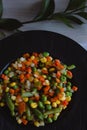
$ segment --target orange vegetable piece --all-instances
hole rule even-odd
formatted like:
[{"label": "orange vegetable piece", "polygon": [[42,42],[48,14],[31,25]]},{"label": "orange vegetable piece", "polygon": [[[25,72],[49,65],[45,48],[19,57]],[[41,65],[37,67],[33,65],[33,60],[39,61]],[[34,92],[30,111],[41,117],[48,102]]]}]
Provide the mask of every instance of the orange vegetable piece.
[{"label": "orange vegetable piece", "polygon": [[73,91],[77,91],[79,89],[75,86],[73,86],[72,89]]},{"label": "orange vegetable piece", "polygon": [[21,119],[23,124],[26,125],[27,125],[28,122],[29,121],[23,118]]},{"label": "orange vegetable piece", "polygon": [[15,90],[11,88],[9,91],[11,95],[12,93],[14,96]]},{"label": "orange vegetable piece", "polygon": [[21,115],[26,111],[26,103],[22,101],[22,103],[21,101],[18,105],[18,110]]}]

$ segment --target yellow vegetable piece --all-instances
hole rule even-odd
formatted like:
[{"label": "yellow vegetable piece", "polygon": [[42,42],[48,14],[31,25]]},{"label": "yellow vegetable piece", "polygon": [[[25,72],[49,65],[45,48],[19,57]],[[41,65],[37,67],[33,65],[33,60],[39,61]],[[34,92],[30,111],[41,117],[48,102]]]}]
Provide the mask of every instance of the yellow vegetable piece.
[{"label": "yellow vegetable piece", "polygon": [[45,104],[51,104],[51,102],[47,100],[46,102],[45,100]]},{"label": "yellow vegetable piece", "polygon": [[56,108],[57,107],[57,103],[55,102],[53,102],[52,105],[52,107]]},{"label": "yellow vegetable piece", "polygon": [[23,98],[24,102],[28,102],[28,97],[24,97],[26,98]]},{"label": "yellow vegetable piece", "polygon": [[34,102],[29,105],[33,108],[37,108],[38,104],[37,106],[37,103]]},{"label": "yellow vegetable piece", "polygon": [[11,85],[9,86],[14,87],[16,84],[16,82],[13,82],[9,84]]},{"label": "yellow vegetable piece", "polygon": [[38,127],[40,126],[40,123],[37,121],[35,121],[34,124],[37,128]]},{"label": "yellow vegetable piece", "polygon": [[42,63],[46,63],[47,62],[47,58],[43,57],[42,59],[41,57],[41,61]]}]

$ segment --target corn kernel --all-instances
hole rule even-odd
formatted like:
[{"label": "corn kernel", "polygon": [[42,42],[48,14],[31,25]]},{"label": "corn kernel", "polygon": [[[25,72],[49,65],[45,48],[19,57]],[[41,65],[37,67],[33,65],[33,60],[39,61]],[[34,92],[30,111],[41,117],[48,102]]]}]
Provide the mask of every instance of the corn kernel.
[{"label": "corn kernel", "polygon": [[71,101],[71,97],[69,96],[67,97],[66,98],[67,101]]},{"label": "corn kernel", "polygon": [[35,56],[31,56],[31,60],[34,60],[35,58]]},{"label": "corn kernel", "polygon": [[0,104],[1,108],[2,107],[5,105],[2,101]]},{"label": "corn kernel", "polygon": [[46,63],[47,62],[47,58],[43,57],[42,59],[41,57],[41,61],[42,63]]},{"label": "corn kernel", "polygon": [[51,104],[51,102],[47,100],[46,102],[45,100],[45,104]]},{"label": "corn kernel", "polygon": [[23,119],[26,119],[26,116],[24,114]]},{"label": "corn kernel", "polygon": [[28,102],[28,97],[24,97],[26,98],[23,98],[24,102]]},{"label": "corn kernel", "polygon": [[8,67],[8,71],[11,71],[11,67]]},{"label": "corn kernel", "polygon": [[14,87],[16,84],[16,82],[13,82],[9,84],[11,85],[9,86]]},{"label": "corn kernel", "polygon": [[9,92],[9,87],[6,87],[5,92]]},{"label": "corn kernel", "polygon": [[40,123],[37,121],[35,121],[34,124],[37,128],[38,127],[40,126]]},{"label": "corn kernel", "polygon": [[57,107],[57,103],[55,102],[53,102],[52,105],[52,107],[56,108]]},{"label": "corn kernel", "polygon": [[58,99],[56,102],[59,106],[60,102]]},{"label": "corn kernel", "polygon": [[12,94],[11,98],[14,102],[16,100],[16,96],[13,96]]},{"label": "corn kernel", "polygon": [[45,75],[41,75],[45,78],[47,78],[47,76]]},{"label": "corn kernel", "polygon": [[38,104],[37,106],[37,103],[33,102],[30,104],[32,108],[37,108]]},{"label": "corn kernel", "polygon": [[22,120],[20,118],[17,120],[18,124],[21,124],[22,122]]}]

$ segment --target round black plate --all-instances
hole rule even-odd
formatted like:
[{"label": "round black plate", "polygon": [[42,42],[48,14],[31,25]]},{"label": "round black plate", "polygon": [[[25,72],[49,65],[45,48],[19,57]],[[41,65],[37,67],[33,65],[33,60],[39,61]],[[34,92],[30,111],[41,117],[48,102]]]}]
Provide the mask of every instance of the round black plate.
[{"label": "round black plate", "polygon": [[58,120],[51,124],[47,124],[46,126],[37,128],[29,124],[27,126],[19,125],[16,123],[15,119],[11,117],[9,110],[6,108],[0,108],[0,130],[45,130],[87,130],[86,124],[87,120],[87,106],[86,104],[87,100],[86,96],[87,90],[87,52],[79,45],[74,41],[62,35],[51,32],[45,31],[26,31],[28,32],[19,33],[11,36],[1,41],[0,42],[0,71],[10,62],[21,55],[22,54],[26,52],[41,52],[48,51],[54,58],[58,58],[64,63],[69,65],[71,64],[75,64],[77,69],[73,70],[74,75],[73,82],[73,83],[78,86],[78,92],[76,92],[73,96],[73,98],[67,109],[63,111]]}]

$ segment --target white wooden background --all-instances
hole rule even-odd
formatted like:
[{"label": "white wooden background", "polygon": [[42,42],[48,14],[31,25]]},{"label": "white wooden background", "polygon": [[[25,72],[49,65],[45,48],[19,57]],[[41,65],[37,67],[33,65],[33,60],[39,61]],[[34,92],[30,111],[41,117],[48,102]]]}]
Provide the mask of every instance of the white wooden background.
[{"label": "white wooden background", "polygon": [[[62,23],[61,22],[53,21],[42,21],[44,22],[39,22],[35,23],[27,24],[20,28],[20,29],[24,31],[29,30],[46,30],[56,32],[64,35],[67,36],[72,39],[79,43],[81,46],[87,50],[87,23],[85,20],[85,24],[81,25],[82,26],[78,25],[76,25],[75,24],[74,29],[68,27]],[[36,15],[40,8],[41,2],[41,0],[3,0],[4,9],[3,16],[3,17],[8,18],[15,18],[20,20],[23,21],[31,20],[35,15],[36,17]],[[55,0],[56,4],[56,7],[55,12],[57,11],[61,11],[65,9],[67,5],[69,0]]]}]

